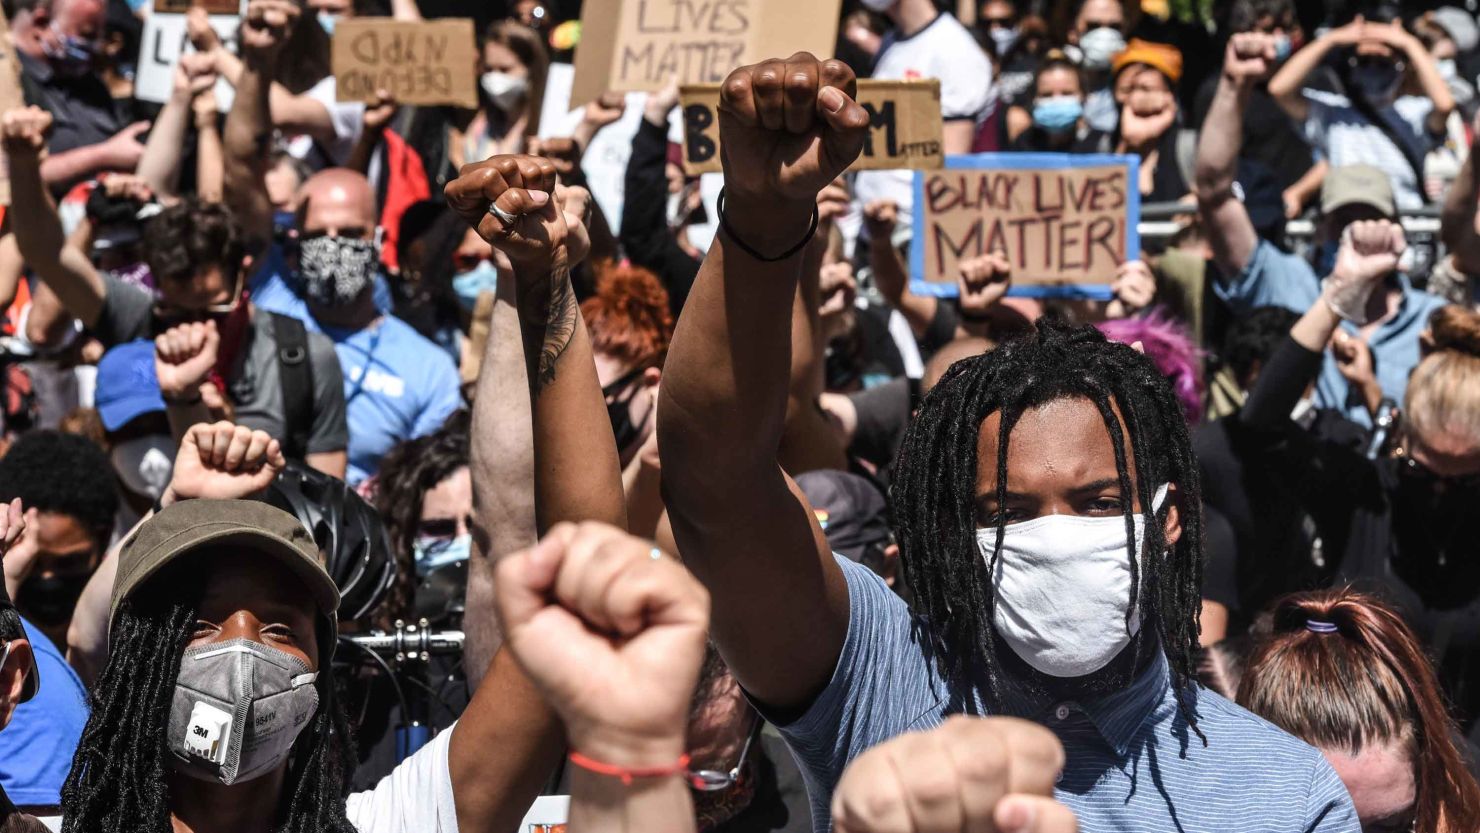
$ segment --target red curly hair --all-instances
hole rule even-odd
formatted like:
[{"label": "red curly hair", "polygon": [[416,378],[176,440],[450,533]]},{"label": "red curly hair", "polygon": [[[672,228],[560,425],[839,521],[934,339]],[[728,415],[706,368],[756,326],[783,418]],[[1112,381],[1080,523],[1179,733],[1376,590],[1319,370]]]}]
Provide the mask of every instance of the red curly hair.
[{"label": "red curly hair", "polygon": [[663,366],[675,326],[668,294],[654,273],[644,268],[607,262],[597,268],[596,293],[582,303],[581,310],[595,350],[620,360],[631,370]]}]

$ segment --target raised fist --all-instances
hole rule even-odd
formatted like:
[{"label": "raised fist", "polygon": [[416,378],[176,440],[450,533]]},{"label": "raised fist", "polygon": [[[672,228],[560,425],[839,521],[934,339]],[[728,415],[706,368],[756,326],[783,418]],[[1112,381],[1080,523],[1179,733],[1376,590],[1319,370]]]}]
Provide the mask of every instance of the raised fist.
[{"label": "raised fist", "polygon": [[534,548],[505,557],[497,566],[498,613],[508,648],[562,718],[573,750],[607,763],[632,767],[673,765],[684,752],[684,729],[705,648],[709,606],[708,594],[682,565],[646,541],[604,524],[557,525]]},{"label": "raised fist", "polygon": [[1365,309],[1368,299],[1381,280],[1396,271],[1402,254],[1406,249],[1406,240],[1402,226],[1387,220],[1355,221],[1344,230],[1333,271],[1325,283],[1323,291],[1332,309],[1343,318],[1354,323],[1366,323]]},{"label": "raised fist", "polygon": [[301,6],[293,0],[250,0],[246,13],[242,18],[238,32],[240,47],[244,57],[251,57],[261,60],[271,60],[281,52],[301,13]]},{"label": "raised fist", "polygon": [[279,442],[265,432],[223,421],[214,424],[198,423],[187,431],[176,458],[171,480],[160,500],[162,507],[184,499],[242,499],[262,492],[287,465]]},{"label": "raised fist", "polygon": [[844,771],[832,799],[833,828],[840,833],[956,833],[975,830],[984,833],[1075,833],[1078,824],[1071,811],[1053,799],[1053,787],[1065,760],[1061,744],[1049,730],[1032,723],[1011,718],[980,718],[956,716],[932,731],[903,734],[862,754]]},{"label": "raised fist", "polygon": [[618,92],[609,91],[603,93],[597,98],[587,104],[583,111],[583,120],[595,130],[599,130],[621,119],[625,112],[626,102],[625,94]]},{"label": "raised fist", "polygon": [[557,179],[556,166],[545,158],[525,155],[498,155],[483,162],[464,165],[458,178],[448,184],[444,192],[450,205],[492,246],[505,254],[516,269],[549,271],[559,265],[574,265],[565,247],[570,230],[555,194]]},{"label": "raised fist", "polygon": [[879,199],[870,202],[864,206],[864,221],[872,240],[889,240],[893,233],[897,223],[899,210],[897,203],[888,199]]},{"label": "raised fist", "polygon": [[839,60],[820,61],[808,53],[797,53],[787,60],[774,59],[733,70],[722,85],[719,118],[723,163],[727,195],[738,199],[748,197],[762,205],[782,201],[811,202],[817,193],[848,167],[863,149],[869,118],[855,100],[856,82],[852,69]]},{"label": "raised fist", "polygon": [[958,300],[963,317],[979,318],[989,314],[991,310],[1005,295],[1011,285],[1011,265],[1005,253],[1000,250],[959,262]]},{"label": "raised fist", "polygon": [[0,139],[8,153],[28,152],[35,153],[45,148],[47,134],[52,126],[53,116],[48,112],[35,105],[7,111],[0,120]]},{"label": "raised fist", "polygon": [[1226,50],[1223,73],[1238,82],[1251,82],[1265,78],[1270,72],[1277,58],[1276,42],[1273,36],[1262,32],[1237,33],[1231,37]]},{"label": "raised fist", "polygon": [[155,339],[155,368],[162,395],[166,400],[192,397],[200,388],[218,361],[220,338],[216,323],[209,321],[180,324],[167,330]]}]

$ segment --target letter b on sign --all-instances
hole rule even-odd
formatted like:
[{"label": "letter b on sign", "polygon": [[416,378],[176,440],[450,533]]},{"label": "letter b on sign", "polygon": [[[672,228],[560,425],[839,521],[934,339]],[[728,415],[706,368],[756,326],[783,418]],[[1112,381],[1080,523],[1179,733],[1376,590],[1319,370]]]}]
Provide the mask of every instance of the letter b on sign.
[{"label": "letter b on sign", "polygon": [[685,124],[686,157],[692,164],[704,164],[713,158],[717,149],[715,141],[705,133],[715,122],[714,112],[704,105],[695,103],[685,106],[683,113]]}]

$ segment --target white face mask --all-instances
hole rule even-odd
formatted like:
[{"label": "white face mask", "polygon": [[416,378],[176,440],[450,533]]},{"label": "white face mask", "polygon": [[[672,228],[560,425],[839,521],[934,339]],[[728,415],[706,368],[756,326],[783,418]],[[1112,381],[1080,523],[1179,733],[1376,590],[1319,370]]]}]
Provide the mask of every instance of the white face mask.
[{"label": "white face mask", "polygon": [[113,466],[125,486],[130,492],[156,500],[160,497],[170,481],[177,445],[168,435],[146,435],[116,445],[111,451],[110,458]]},{"label": "white face mask", "polygon": [[896,0],[861,0],[862,5],[869,10],[878,13],[884,13],[895,4]]},{"label": "white face mask", "polygon": [[[1053,515],[1006,526],[993,577],[995,603],[993,621],[997,633],[1025,663],[1039,672],[1057,678],[1080,678],[1104,668],[1124,649],[1139,630],[1142,618],[1139,603],[1127,620],[1132,584],[1124,518]],[[994,527],[977,530],[978,546],[990,565],[998,531]],[[1138,513],[1134,518],[1137,559],[1144,544],[1145,519]],[[1169,489],[1165,484],[1156,491],[1153,513],[1161,508]]]},{"label": "white face mask", "polygon": [[1098,27],[1085,33],[1080,37],[1079,46],[1083,56],[1083,65],[1086,70],[1093,71],[1109,70],[1114,56],[1126,49],[1126,42],[1120,30],[1108,27]]},{"label": "white face mask", "polygon": [[504,113],[509,114],[521,103],[528,89],[528,78],[500,71],[489,71],[480,76],[480,85],[493,104]]},{"label": "white face mask", "polygon": [[1317,414],[1317,410],[1314,401],[1311,397],[1304,397],[1297,402],[1290,414],[1290,419],[1304,429],[1308,430],[1314,422]]}]

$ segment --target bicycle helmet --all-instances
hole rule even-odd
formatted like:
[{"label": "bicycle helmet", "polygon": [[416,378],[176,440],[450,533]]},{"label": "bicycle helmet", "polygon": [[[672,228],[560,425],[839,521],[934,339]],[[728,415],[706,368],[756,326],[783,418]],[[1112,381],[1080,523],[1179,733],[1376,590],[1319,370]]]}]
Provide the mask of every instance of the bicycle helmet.
[{"label": "bicycle helmet", "polygon": [[389,538],[381,519],[372,506],[341,480],[291,460],[264,493],[263,500],[294,515],[311,533],[323,553],[326,569],[339,588],[341,599],[338,616],[341,621],[359,620],[375,610],[398,577],[398,569]]}]

